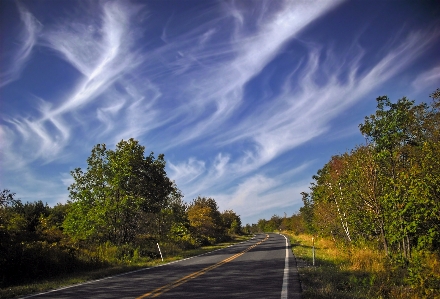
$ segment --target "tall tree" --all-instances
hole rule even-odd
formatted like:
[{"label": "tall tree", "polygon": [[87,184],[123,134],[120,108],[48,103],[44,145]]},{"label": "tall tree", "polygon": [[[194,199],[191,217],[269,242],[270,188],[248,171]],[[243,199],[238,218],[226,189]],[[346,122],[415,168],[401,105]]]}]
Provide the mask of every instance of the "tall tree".
[{"label": "tall tree", "polygon": [[118,245],[132,242],[136,235],[143,231],[150,229],[152,224],[146,225],[147,214],[157,214],[165,204],[169,195],[173,190],[173,186],[165,171],[165,162],[163,153],[156,158],[152,152],[149,156],[144,156],[145,148],[134,139],[118,142],[115,150],[108,150],[104,144],[99,144],[94,147],[91,155],[87,160],[88,166],[85,172],[78,168],[71,172],[75,182],[69,187],[72,204],[64,222],[65,232],[77,239],[92,241],[109,241]]},{"label": "tall tree", "polygon": [[410,255],[412,242],[415,238],[415,228],[418,224],[414,217],[417,212],[418,198],[411,195],[413,177],[410,173],[413,166],[418,164],[414,158],[420,153],[420,147],[427,139],[425,123],[427,112],[427,105],[423,103],[418,105],[404,97],[395,103],[391,103],[387,96],[377,97],[377,110],[375,114],[365,118],[365,122],[359,126],[362,133],[370,144],[376,149],[375,160],[378,164],[378,170],[384,185],[383,196],[383,206],[387,212],[389,237],[391,243],[395,243],[406,258]]},{"label": "tall tree", "polygon": [[388,254],[388,240],[386,234],[385,223],[386,225],[383,203],[383,186],[377,164],[374,158],[374,149],[370,146],[359,146],[346,155],[346,160],[347,166],[342,177],[345,192],[352,203],[352,211],[354,215],[353,220],[353,226],[356,230],[357,236],[364,240],[368,240],[374,238],[379,235],[382,242],[382,246],[386,254]]}]

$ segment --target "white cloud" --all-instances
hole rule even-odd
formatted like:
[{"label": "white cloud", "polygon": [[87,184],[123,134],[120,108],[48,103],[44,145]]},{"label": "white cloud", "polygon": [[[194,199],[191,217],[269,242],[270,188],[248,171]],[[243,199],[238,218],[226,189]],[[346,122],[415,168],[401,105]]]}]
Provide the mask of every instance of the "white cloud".
[{"label": "white cloud", "polygon": [[257,175],[248,179],[244,182],[238,185],[237,190],[231,197],[231,199],[227,204],[233,207],[241,207],[249,205],[249,201],[253,201],[252,205],[254,205],[258,198],[260,198],[262,193],[274,187],[276,183],[274,179],[268,178],[262,175]]},{"label": "white cloud", "polygon": [[66,189],[68,187],[73,183],[74,183],[74,180],[70,173],[60,173],[60,175],[61,179],[60,179],[64,187],[65,185]]},{"label": "white cloud", "polygon": [[[118,138],[137,137],[147,130],[150,123],[154,122],[156,116],[148,108],[149,101],[157,101],[157,95],[147,99],[138,94],[146,88],[133,89],[130,83],[125,81],[124,76],[133,71],[143,60],[133,50],[133,37],[130,30],[130,22],[132,17],[136,12],[135,8],[120,2],[105,2],[102,7],[101,22],[93,25],[79,22],[62,23],[43,32],[42,37],[45,41],[44,45],[60,53],[61,57],[82,73],[83,77],[66,97],[57,105],[49,104],[51,99],[44,100],[40,98],[40,116],[20,116],[7,120],[22,137],[22,142],[32,149],[32,154],[25,156],[27,161],[42,159],[47,162],[57,158],[70,140],[72,131],[76,125],[72,120],[82,123],[80,109],[100,99],[97,110],[97,119],[103,122],[105,129],[100,132],[109,134],[111,130],[116,129],[112,134]],[[121,97],[115,101],[110,93],[111,87],[116,81],[124,85],[123,92],[117,92]],[[123,126],[113,127],[114,119],[121,120],[114,115],[122,110],[125,114]],[[32,20],[30,13],[26,12],[27,19]],[[76,117],[68,119],[68,115],[73,113]]]},{"label": "white cloud", "polygon": [[2,69],[0,75],[0,88],[18,79],[22,70],[29,58],[36,43],[39,33],[42,28],[41,23],[23,6],[18,2],[16,2],[23,28],[22,29],[18,36],[18,40],[19,47],[14,50],[14,54],[7,58],[10,60],[2,63]]},{"label": "white cloud", "polygon": [[428,87],[434,88],[438,88],[440,85],[440,65],[434,67],[429,70],[424,72],[416,77],[416,78],[412,83],[412,87],[413,85],[415,89],[419,90],[423,90],[427,88]]},{"label": "white cloud", "polygon": [[[358,74],[363,51],[359,52],[349,64],[343,70],[349,73],[347,81],[339,80],[342,69],[331,69],[335,58],[318,63],[321,52],[319,48],[312,48],[309,54],[309,59],[303,68],[299,81],[291,81],[289,75],[286,79],[283,92],[256,110],[254,114],[245,119],[232,130],[217,136],[219,144],[234,143],[241,140],[250,140],[256,145],[253,151],[243,156],[240,168],[249,171],[254,170],[269,162],[281,154],[319,136],[328,130],[330,121],[339,115],[368,93],[384,84],[418,57],[430,44],[433,40],[431,32],[417,32],[409,34],[407,38],[364,73]],[[323,73],[328,75],[325,85],[318,85],[314,78]],[[339,58],[344,61],[344,57]]]},{"label": "white cloud", "polygon": [[249,218],[259,214],[264,211],[276,208],[290,207],[301,202],[301,198],[300,193],[308,188],[310,184],[310,180],[303,180],[292,183],[286,185],[284,180],[280,177],[270,178],[264,175],[258,174],[247,179],[236,187],[234,192],[230,194],[223,193],[210,195],[218,202],[221,209],[231,209],[237,212],[243,218]]},{"label": "white cloud", "polygon": [[64,25],[45,33],[44,37],[47,42],[47,46],[59,52],[65,60],[78,69],[84,76],[84,78],[62,105],[46,114],[45,117],[55,114],[60,114],[75,110],[93,100],[118,79],[129,72],[141,62],[133,55],[133,41],[129,32],[130,28],[129,20],[134,12],[130,9],[119,2],[106,2],[102,8],[101,28],[97,29],[89,30],[89,26],[74,23],[74,26]]},{"label": "white cloud", "polygon": [[[294,82],[287,76],[282,93],[254,111],[254,115],[249,115],[231,129],[215,137],[216,144],[223,145],[233,145],[243,141],[248,141],[246,149],[242,154],[233,156],[226,153],[217,156],[216,160],[209,167],[207,174],[199,177],[183,188],[192,190],[191,195],[203,194],[222,186],[236,186],[237,190],[231,195],[217,195],[227,206],[239,208],[241,203],[248,205],[254,201],[261,201],[261,206],[266,208],[283,204],[279,201],[273,202],[274,198],[294,191],[296,196],[305,189],[304,181],[299,188],[282,189],[270,194],[263,193],[276,185],[288,182],[292,178],[278,177],[277,182],[261,175],[248,176],[276,158],[280,155],[321,135],[329,129],[331,121],[368,93],[380,86],[414,61],[424,48],[430,45],[429,33],[411,33],[411,34],[375,64],[363,73],[358,72],[363,53],[362,49],[349,61],[343,58],[348,75],[346,80],[340,80],[342,69],[331,71],[337,57],[330,57],[328,61],[323,61],[319,63],[320,49],[316,47],[309,52],[309,59],[302,69],[299,82]],[[327,74],[326,83],[319,85],[315,82],[318,72]],[[257,214],[260,210],[256,208],[253,213]],[[232,198],[231,202],[226,201],[228,197]]]},{"label": "white cloud", "polygon": [[190,158],[187,162],[176,164],[171,163],[173,162],[168,162],[168,167],[172,170],[169,174],[170,178],[174,180],[180,184],[188,184],[192,182],[205,172],[205,162],[198,160],[194,158]]},{"label": "white cloud", "polygon": [[[199,65],[198,69],[192,72],[190,82],[183,81],[187,101],[182,109],[186,109],[189,104],[192,108],[192,114],[185,114],[192,119],[188,121],[196,120],[190,131],[186,131],[175,142],[187,142],[205,135],[211,135],[217,132],[217,128],[226,121],[242,102],[244,86],[266,66],[279,52],[285,43],[306,27],[309,23],[323,15],[340,3],[339,1],[315,2],[315,6],[307,2],[296,2],[286,1],[281,9],[272,15],[268,11],[264,18],[256,19],[261,23],[255,24],[256,32],[251,32],[242,26],[244,17],[243,12],[233,6],[227,8],[225,15],[239,21],[231,31],[230,40],[226,43],[212,45],[208,48],[196,46],[187,50],[196,61],[211,59],[210,61]],[[176,41],[174,45],[168,40],[172,49],[186,45],[189,36],[185,36],[184,42]],[[208,29],[206,33],[213,34]],[[252,16],[246,21],[253,20]],[[231,24],[227,18],[228,25]],[[215,57],[222,57],[216,60]]]}]

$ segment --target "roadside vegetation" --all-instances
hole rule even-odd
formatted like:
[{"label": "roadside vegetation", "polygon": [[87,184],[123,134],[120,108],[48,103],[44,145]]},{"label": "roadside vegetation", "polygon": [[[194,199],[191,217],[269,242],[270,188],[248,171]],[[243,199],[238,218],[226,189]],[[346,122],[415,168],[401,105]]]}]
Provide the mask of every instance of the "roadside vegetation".
[{"label": "roadside vegetation", "polygon": [[366,247],[362,248],[349,246],[345,244],[336,244],[334,240],[323,238],[315,238],[315,266],[313,266],[312,248],[313,248],[312,236],[304,234],[298,235],[292,234],[291,239],[292,249],[296,259],[303,291],[302,298],[351,298],[355,299],[368,298],[398,298],[402,299],[433,298],[440,298],[439,286],[440,276],[440,260],[438,254],[414,252],[414,257],[411,261],[405,262],[395,257],[384,256],[382,252]]},{"label": "roadside vegetation", "polygon": [[[297,215],[281,217],[274,215],[270,220],[260,219],[257,224],[246,226],[245,230],[253,232],[262,231],[287,231],[291,233],[293,251],[298,259],[305,298],[440,298],[440,88],[431,94],[432,103],[416,104],[404,97],[393,104],[386,96],[378,97],[376,114],[367,116],[359,128],[366,140],[366,144],[358,146],[346,153],[334,156],[315,174],[309,192],[302,192],[303,206]],[[316,241],[316,266],[312,266],[312,236]]]},{"label": "roadside vegetation", "polygon": [[214,199],[200,196],[188,203],[184,202],[182,193],[166,175],[164,155],[144,154],[145,148],[133,139],[119,142],[114,150],[107,148],[105,144],[98,144],[93,148],[85,170],[78,168],[72,171],[73,183],[69,186],[70,201],[51,207],[41,201],[23,203],[11,190],[4,189],[0,194],[0,297],[4,298],[49,289],[150,266],[161,262],[159,246],[165,262],[199,254],[240,239],[241,231],[241,219],[232,209],[220,212]]},{"label": "roadside vegetation", "polygon": [[166,251],[163,262],[158,258],[149,258],[145,257],[134,260],[118,261],[112,264],[100,265],[94,268],[72,271],[67,271],[55,277],[50,277],[35,279],[22,283],[14,284],[0,289],[0,298],[13,298],[25,295],[38,293],[95,280],[113,276],[154,266],[199,255],[229,246],[239,242],[245,241],[251,237],[250,235],[235,235],[227,242],[223,242],[213,245],[203,246],[194,249],[180,250],[180,252],[176,252],[171,257]]}]

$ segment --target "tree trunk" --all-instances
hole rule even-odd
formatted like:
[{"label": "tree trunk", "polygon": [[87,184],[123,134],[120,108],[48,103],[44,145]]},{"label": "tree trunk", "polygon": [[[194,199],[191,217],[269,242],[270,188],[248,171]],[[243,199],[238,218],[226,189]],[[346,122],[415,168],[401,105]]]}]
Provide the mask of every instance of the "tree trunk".
[{"label": "tree trunk", "polygon": [[381,237],[382,239],[385,252],[385,253],[388,257],[389,252],[388,251],[388,245],[385,233],[383,217],[380,221],[380,229]]}]

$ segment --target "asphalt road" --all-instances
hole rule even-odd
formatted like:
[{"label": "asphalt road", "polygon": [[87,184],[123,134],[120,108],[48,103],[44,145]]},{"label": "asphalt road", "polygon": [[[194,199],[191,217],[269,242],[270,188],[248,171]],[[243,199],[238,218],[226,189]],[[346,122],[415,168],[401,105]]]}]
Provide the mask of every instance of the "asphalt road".
[{"label": "asphalt road", "polygon": [[290,246],[283,235],[273,234],[259,234],[252,239],[230,247],[200,256],[152,268],[148,268],[125,274],[36,295],[27,298],[138,298],[237,298],[300,298],[301,289],[295,261]]}]

